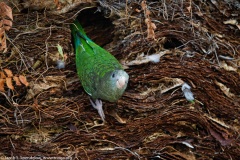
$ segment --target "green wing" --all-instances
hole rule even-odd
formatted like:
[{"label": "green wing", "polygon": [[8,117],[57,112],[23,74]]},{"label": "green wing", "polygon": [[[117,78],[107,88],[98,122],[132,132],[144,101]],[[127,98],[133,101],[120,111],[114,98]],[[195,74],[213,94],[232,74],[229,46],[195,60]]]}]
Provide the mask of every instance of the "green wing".
[{"label": "green wing", "polygon": [[99,46],[92,41],[92,40],[88,38],[78,21],[75,21],[71,26],[72,35],[73,35],[75,49],[76,59],[77,72],[83,87],[84,87],[85,91],[91,96],[95,94],[99,81],[105,74],[105,73],[118,69],[122,69],[121,65],[116,58],[104,49]]}]

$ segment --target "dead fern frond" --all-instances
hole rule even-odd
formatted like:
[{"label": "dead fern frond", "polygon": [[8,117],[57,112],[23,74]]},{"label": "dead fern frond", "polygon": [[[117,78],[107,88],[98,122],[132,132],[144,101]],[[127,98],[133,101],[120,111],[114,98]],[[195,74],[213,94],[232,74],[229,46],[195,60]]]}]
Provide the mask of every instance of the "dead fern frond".
[{"label": "dead fern frond", "polygon": [[1,16],[0,21],[0,51],[3,51],[4,54],[7,50],[6,38],[6,34],[5,31],[9,31],[12,26],[12,22],[13,18],[12,13],[12,9],[3,2],[0,2],[0,18]]},{"label": "dead fern frond", "polygon": [[18,76],[14,75],[13,74],[11,70],[7,69],[3,69],[4,71],[5,72],[1,71],[0,72],[0,91],[5,92],[5,91],[4,87],[5,88],[4,84],[6,83],[7,88],[12,89],[10,90],[14,90],[13,80],[15,81],[15,85],[17,86],[21,86],[23,84],[26,86],[30,85],[29,84],[25,76],[21,75]]},{"label": "dead fern frond", "polygon": [[148,33],[147,39],[151,39],[156,40],[155,36],[155,32],[153,31],[157,28],[156,26],[151,20],[150,15],[151,13],[147,7],[146,0],[144,0],[141,2],[141,6],[144,12],[145,19],[145,23],[147,26],[147,35]]}]

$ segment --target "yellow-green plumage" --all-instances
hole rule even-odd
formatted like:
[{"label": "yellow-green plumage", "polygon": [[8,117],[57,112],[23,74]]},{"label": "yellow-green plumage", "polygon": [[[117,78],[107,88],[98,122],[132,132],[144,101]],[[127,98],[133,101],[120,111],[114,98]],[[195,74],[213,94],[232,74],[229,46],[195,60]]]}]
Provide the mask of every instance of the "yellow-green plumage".
[{"label": "yellow-green plumage", "polygon": [[[79,22],[77,20],[71,25],[71,29],[75,48],[76,60],[77,72],[81,82],[84,89],[94,100],[99,99],[108,100],[106,101],[114,102],[118,100],[122,95],[126,88],[128,81],[129,76],[123,69],[121,65],[116,58],[104,49],[99,46],[89,39],[85,33]],[[121,84],[119,88],[119,83]]]}]

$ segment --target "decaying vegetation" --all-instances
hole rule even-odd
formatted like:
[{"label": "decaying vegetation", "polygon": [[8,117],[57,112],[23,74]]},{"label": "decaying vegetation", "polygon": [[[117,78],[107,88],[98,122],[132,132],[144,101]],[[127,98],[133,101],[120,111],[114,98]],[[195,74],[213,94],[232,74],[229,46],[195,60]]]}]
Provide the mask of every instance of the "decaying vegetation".
[{"label": "decaying vegetation", "polygon": [[[1,2],[0,13],[0,67],[0,154],[1,158],[8,157],[70,157],[76,159],[182,159],[190,160],[195,159],[237,159],[240,155],[239,125],[240,109],[240,24],[240,3],[234,0],[210,1],[193,0],[183,1],[162,0],[158,1],[145,0],[139,1],[89,0],[77,1],[65,0],[61,1],[55,0],[38,1],[34,0],[14,0]],[[92,108],[87,95],[82,88],[76,73],[75,62],[71,40],[69,25],[78,16],[90,38],[104,47],[119,59],[130,76],[130,82],[125,94],[116,105],[105,101],[104,106],[107,123],[103,124],[95,109]],[[187,101],[180,86],[185,82],[190,86],[195,99],[193,103]]]}]

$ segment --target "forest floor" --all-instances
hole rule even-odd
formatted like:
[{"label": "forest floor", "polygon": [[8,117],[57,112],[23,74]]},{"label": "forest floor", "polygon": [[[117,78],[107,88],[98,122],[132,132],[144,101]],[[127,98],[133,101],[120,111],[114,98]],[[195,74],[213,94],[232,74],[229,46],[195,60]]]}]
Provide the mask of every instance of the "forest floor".
[{"label": "forest floor", "polygon": [[[5,32],[7,46],[1,54],[0,59],[0,159],[14,158],[57,159],[158,159],[166,160],[175,159],[179,160],[210,159],[219,160],[230,159],[237,160],[240,156],[240,68],[240,3],[236,1],[224,0],[220,2],[195,0],[183,1],[118,1],[113,0],[81,1],[58,1],[46,0],[39,4],[37,0],[23,1],[5,1],[12,10],[13,19],[4,17],[13,24],[0,25],[3,28],[9,25],[10,30]],[[77,17],[89,37],[95,42],[113,54],[121,63],[130,77],[128,86],[124,94],[117,103],[103,102],[106,122],[102,122],[97,112],[91,105],[88,95],[84,92],[76,72],[75,57],[71,40],[71,32],[69,26]],[[184,83],[188,83],[195,98],[194,102],[189,102],[185,97],[181,88]],[[151,54],[160,61],[154,63]],[[2,21],[4,16],[0,9]],[[64,68],[59,69],[59,65]]]}]

